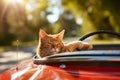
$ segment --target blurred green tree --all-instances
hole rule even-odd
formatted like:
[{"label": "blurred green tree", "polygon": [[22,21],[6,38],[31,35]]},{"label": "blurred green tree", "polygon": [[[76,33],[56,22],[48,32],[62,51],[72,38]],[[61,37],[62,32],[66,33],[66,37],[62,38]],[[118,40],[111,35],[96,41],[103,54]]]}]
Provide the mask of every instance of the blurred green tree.
[{"label": "blurred green tree", "polygon": [[60,17],[58,21],[58,22],[60,25],[59,31],[63,30],[64,28],[65,30],[65,37],[68,37],[73,36],[73,37],[77,36],[77,31],[78,27],[79,27],[81,26],[77,24],[75,18],[75,17],[72,13],[71,11],[67,10],[64,11],[64,12]]},{"label": "blurred green tree", "polygon": [[[120,1],[118,0],[96,0],[98,1],[94,0],[86,0],[88,1],[84,0],[62,0],[62,2],[64,6],[64,8],[66,8],[70,10],[75,14],[77,15],[75,16],[79,16],[82,17],[83,21],[82,28],[85,28],[81,30],[83,30],[83,34],[85,31],[85,33],[90,31],[99,30],[110,30],[118,32],[120,32],[120,17],[119,19],[120,9],[119,5]],[[104,37],[104,34],[103,36],[99,36],[99,38],[104,39],[102,38],[107,38],[106,36]]]},{"label": "blurred green tree", "polygon": [[[97,30],[110,30],[118,32],[120,32],[120,20],[119,16],[120,12],[119,3],[120,1],[118,0],[97,0],[99,1],[93,0],[48,0],[0,0],[0,45],[6,45],[12,44],[13,41],[17,39],[23,41],[28,41],[37,39],[38,41],[38,33],[40,28],[42,28],[48,33],[57,33],[63,29],[67,29],[66,30],[65,36],[73,36],[82,35],[89,32]],[[102,39],[107,38],[109,37],[105,35],[99,35],[98,38]],[[81,17],[83,21],[83,23],[77,24],[77,21],[80,21]],[[62,1],[62,5],[61,3]]]}]

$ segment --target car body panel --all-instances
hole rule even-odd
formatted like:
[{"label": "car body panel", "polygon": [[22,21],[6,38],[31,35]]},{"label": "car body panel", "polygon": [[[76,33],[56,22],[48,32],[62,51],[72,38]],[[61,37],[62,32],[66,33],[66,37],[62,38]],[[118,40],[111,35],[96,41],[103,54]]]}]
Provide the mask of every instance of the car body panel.
[{"label": "car body panel", "polygon": [[0,80],[120,80],[120,44],[116,46],[116,43],[115,45],[109,44],[111,45],[94,45],[95,49],[94,47],[93,50],[84,51],[80,51],[67,53],[63,53],[56,55],[49,56],[44,58],[40,59],[35,56],[34,55],[33,59],[27,60],[16,65],[16,67],[14,67],[0,74]]},{"label": "car body panel", "polygon": [[90,65],[84,66],[86,65],[82,65],[76,64],[78,65],[62,64],[57,64],[53,65],[55,64],[49,65],[40,65],[34,64],[32,60],[28,60],[24,62],[23,62],[16,67],[10,69],[10,70],[3,72],[5,73],[0,74],[0,80],[120,80],[120,66],[96,66],[98,65],[94,66]]}]

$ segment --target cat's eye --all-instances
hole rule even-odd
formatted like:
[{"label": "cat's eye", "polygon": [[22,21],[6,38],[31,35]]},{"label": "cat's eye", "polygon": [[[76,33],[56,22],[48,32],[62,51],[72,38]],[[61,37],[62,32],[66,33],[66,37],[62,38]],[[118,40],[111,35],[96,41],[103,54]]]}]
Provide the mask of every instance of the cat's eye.
[{"label": "cat's eye", "polygon": [[47,48],[47,46],[42,46],[42,48]]},{"label": "cat's eye", "polygon": [[51,44],[52,44],[52,42],[50,40],[46,43]]}]

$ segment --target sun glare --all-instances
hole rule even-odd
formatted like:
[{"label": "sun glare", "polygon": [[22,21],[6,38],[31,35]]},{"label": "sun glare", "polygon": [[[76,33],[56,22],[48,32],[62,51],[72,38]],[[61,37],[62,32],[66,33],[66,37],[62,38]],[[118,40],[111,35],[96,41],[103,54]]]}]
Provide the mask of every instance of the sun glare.
[{"label": "sun glare", "polygon": [[[16,5],[18,5],[15,3],[22,4],[24,3],[24,0],[4,0],[4,4],[5,6],[2,12],[1,16],[3,17],[3,16],[8,8],[10,4],[11,5],[13,5],[11,6],[15,8],[16,11],[17,9]],[[2,18],[1,17],[1,19],[2,19]]]},{"label": "sun glare", "polygon": [[6,0],[7,3],[17,3],[15,2],[19,3],[23,3],[25,1],[21,0]]}]

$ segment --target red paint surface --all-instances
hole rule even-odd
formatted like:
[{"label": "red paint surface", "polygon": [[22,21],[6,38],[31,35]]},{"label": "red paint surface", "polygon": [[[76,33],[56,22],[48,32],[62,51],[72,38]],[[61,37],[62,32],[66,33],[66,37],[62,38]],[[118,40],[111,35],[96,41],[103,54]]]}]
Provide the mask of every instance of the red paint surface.
[{"label": "red paint surface", "polygon": [[24,74],[19,77],[16,78],[16,80],[26,80],[30,79],[30,78],[38,69],[39,68],[41,69],[42,66],[44,66],[44,67],[37,76],[37,77],[34,78],[34,80],[67,80],[65,79],[70,80],[120,80],[120,68],[118,67],[102,66],[82,66],[68,65],[67,64],[65,68],[60,68],[59,65],[51,66],[45,65],[37,65],[32,63],[34,62],[30,61],[27,61],[23,63],[18,66],[18,70],[17,72],[16,67],[13,68],[0,74],[0,80],[11,80],[11,75],[22,70],[23,70],[28,67],[31,66],[31,68]]}]

